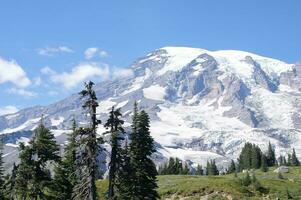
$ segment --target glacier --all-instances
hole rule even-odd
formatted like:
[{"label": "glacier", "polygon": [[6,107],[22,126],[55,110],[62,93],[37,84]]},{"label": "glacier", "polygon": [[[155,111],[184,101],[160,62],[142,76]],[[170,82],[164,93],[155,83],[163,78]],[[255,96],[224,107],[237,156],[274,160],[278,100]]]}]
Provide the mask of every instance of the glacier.
[{"label": "glacier", "polygon": [[[301,64],[289,64],[282,61],[242,51],[230,50],[211,51],[203,49],[184,47],[165,47],[156,50],[137,60],[126,69],[132,71],[133,76],[124,76],[120,78],[97,83],[95,89],[100,105],[97,111],[101,120],[105,121],[109,110],[113,106],[121,108],[125,122],[125,127],[129,132],[134,101],[138,102],[140,108],[144,109],[150,114],[151,122],[151,133],[155,140],[157,151],[153,158],[158,165],[170,157],[178,157],[194,166],[198,164],[205,164],[208,159],[216,159],[219,166],[226,166],[230,159],[237,159],[244,142],[256,143],[265,151],[269,141],[275,147],[277,156],[284,155],[291,152],[295,147],[297,155],[301,158]],[[17,150],[16,145],[28,137],[28,131],[32,131],[36,126],[40,118],[43,114],[45,124],[54,132],[59,144],[65,144],[66,134],[70,129],[71,121],[74,117],[79,125],[85,125],[87,117],[81,107],[81,99],[75,94],[67,98],[47,106],[38,106],[24,109],[12,114],[0,116],[0,134],[5,135],[6,141],[4,152],[8,166],[17,159]],[[101,125],[97,133],[101,135],[106,131]]]}]

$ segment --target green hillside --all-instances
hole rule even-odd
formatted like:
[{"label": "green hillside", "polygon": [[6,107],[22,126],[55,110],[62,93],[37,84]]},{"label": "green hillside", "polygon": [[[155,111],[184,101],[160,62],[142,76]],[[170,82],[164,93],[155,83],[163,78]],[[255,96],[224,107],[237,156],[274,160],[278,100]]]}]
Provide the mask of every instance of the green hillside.
[{"label": "green hillside", "polygon": [[[274,168],[270,168],[269,172],[264,173],[258,170],[254,172],[258,181],[257,185],[253,184],[249,186],[243,186],[240,183],[242,178],[247,175],[240,172],[236,178],[234,174],[217,176],[209,176],[175,175],[158,176],[158,191],[162,199],[186,199],[184,200],[193,199],[239,199],[276,199],[277,197],[280,199],[301,199],[301,167],[289,167],[289,173],[282,174],[283,178],[282,180],[278,174],[273,172]],[[98,181],[97,185],[98,187],[98,192],[100,199],[104,199],[104,194],[107,187],[107,181]],[[249,176],[253,176],[251,172]]]}]

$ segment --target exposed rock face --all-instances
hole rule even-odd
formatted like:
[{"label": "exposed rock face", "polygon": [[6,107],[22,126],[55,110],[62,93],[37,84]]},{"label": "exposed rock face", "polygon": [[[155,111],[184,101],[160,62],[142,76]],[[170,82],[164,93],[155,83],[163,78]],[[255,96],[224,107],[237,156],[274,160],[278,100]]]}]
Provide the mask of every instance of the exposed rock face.
[{"label": "exposed rock face", "polygon": [[[275,146],[277,154],[284,154],[295,147],[297,154],[301,155],[301,68],[300,64],[292,65],[276,60],[241,51],[209,51],[201,49],[169,47],[158,49],[133,63],[129,68],[133,71],[134,76],[98,83],[95,88],[100,105],[97,111],[102,121],[106,120],[108,111],[113,105],[122,108],[126,122],[125,126],[129,131],[133,104],[135,100],[139,102],[139,106],[150,114],[151,120],[151,131],[156,143],[158,151],[154,156],[154,160],[159,163],[164,161],[168,156],[176,156],[193,164],[198,163],[204,164],[209,159],[214,158],[221,165],[231,158],[236,158],[245,142],[253,142],[265,149],[269,140]],[[48,106],[30,108],[22,110],[17,113],[4,116],[0,116],[0,132],[11,136],[9,143],[14,143],[20,135],[15,132],[26,130],[33,130],[36,126],[43,113],[46,125],[51,128],[62,143],[64,139],[62,135],[63,131],[70,128],[71,120],[74,116],[80,125],[85,125],[87,118],[82,109],[80,97],[75,94],[68,98]],[[104,130],[101,126],[99,130],[100,135]],[[9,151],[14,147],[10,144]]]},{"label": "exposed rock face", "polygon": [[297,63],[293,68],[293,70],[287,72],[281,73],[280,80],[280,82],[281,84],[290,86],[291,88],[296,90],[301,91],[301,63]]}]

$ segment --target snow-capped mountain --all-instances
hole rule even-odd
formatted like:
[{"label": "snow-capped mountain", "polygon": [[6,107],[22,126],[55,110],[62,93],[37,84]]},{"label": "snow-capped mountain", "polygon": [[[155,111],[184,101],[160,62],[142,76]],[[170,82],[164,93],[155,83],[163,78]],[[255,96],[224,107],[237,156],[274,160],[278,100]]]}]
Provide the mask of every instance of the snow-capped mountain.
[{"label": "snow-capped mountain", "polygon": [[[132,71],[133,76],[121,78],[97,84],[95,88],[100,105],[97,111],[102,121],[106,119],[108,111],[113,105],[121,108],[126,120],[125,127],[130,125],[133,102],[138,101],[140,107],[144,109],[151,115],[151,132],[157,144],[158,152],[155,157],[156,162],[160,162],[171,156],[178,157],[189,162],[193,165],[198,163],[203,164],[209,159],[216,159],[220,164],[238,156],[243,145],[247,141],[257,144],[265,150],[269,141],[275,146],[277,155],[285,154],[295,148],[299,158],[301,154],[301,64],[290,64],[274,59],[264,57],[247,52],[230,50],[210,51],[202,49],[178,47],[166,47],[154,51],[133,63],[128,69]],[[84,124],[86,119],[81,107],[81,101],[78,95],[74,95],[61,101],[48,106],[42,106],[25,109],[10,115],[0,116],[0,133],[5,134],[6,142],[6,158],[16,157],[16,141],[21,140],[26,141],[29,136],[29,132],[24,130],[33,130],[36,126],[43,113],[46,125],[52,129],[60,142],[64,141],[65,137],[62,133],[70,127],[70,120],[75,117],[79,124]],[[99,135],[104,131],[103,127],[99,127]]]}]

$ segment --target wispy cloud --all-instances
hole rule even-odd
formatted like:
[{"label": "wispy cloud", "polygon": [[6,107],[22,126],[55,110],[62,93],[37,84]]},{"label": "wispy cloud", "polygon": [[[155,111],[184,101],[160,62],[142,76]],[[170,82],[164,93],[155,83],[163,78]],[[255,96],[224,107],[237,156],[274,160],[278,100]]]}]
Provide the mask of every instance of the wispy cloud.
[{"label": "wispy cloud", "polygon": [[11,88],[5,91],[8,92],[6,93],[18,95],[26,98],[30,98],[37,97],[38,95],[37,93],[27,90],[20,88]]},{"label": "wispy cloud", "polygon": [[113,79],[124,78],[129,77],[133,77],[134,75],[134,74],[133,70],[129,69],[119,68],[114,68],[114,69],[111,75]]},{"label": "wispy cloud", "polygon": [[16,61],[12,60],[10,61],[0,58],[0,83],[10,82],[17,86],[17,87],[21,87],[23,88],[29,86],[31,83],[30,79],[27,76],[24,70],[23,69]]},{"label": "wispy cloud", "polygon": [[44,56],[52,56],[59,53],[71,53],[75,52],[70,48],[65,46],[60,46],[56,47],[50,47],[42,48],[37,50],[38,54]]},{"label": "wispy cloud", "polygon": [[41,74],[46,75],[53,75],[57,73],[49,67],[45,67],[40,70]]},{"label": "wispy cloud", "polygon": [[85,57],[87,60],[91,59],[96,56],[103,57],[101,58],[108,57],[108,53],[104,50],[102,50],[96,47],[89,47],[91,48],[87,48],[84,53]]},{"label": "wispy cloud", "polygon": [[97,78],[100,80],[107,80],[110,75],[109,65],[103,64],[99,65],[101,64],[90,62],[86,62],[88,63],[82,63],[78,65],[71,70],[71,72],[64,72],[60,74],[57,73],[51,76],[51,78],[52,82],[61,84],[67,89],[71,89],[75,87],[79,84],[90,79]]},{"label": "wispy cloud", "polygon": [[10,106],[0,107],[0,116],[3,115],[12,114],[18,112],[19,109],[17,107],[9,105]]}]

